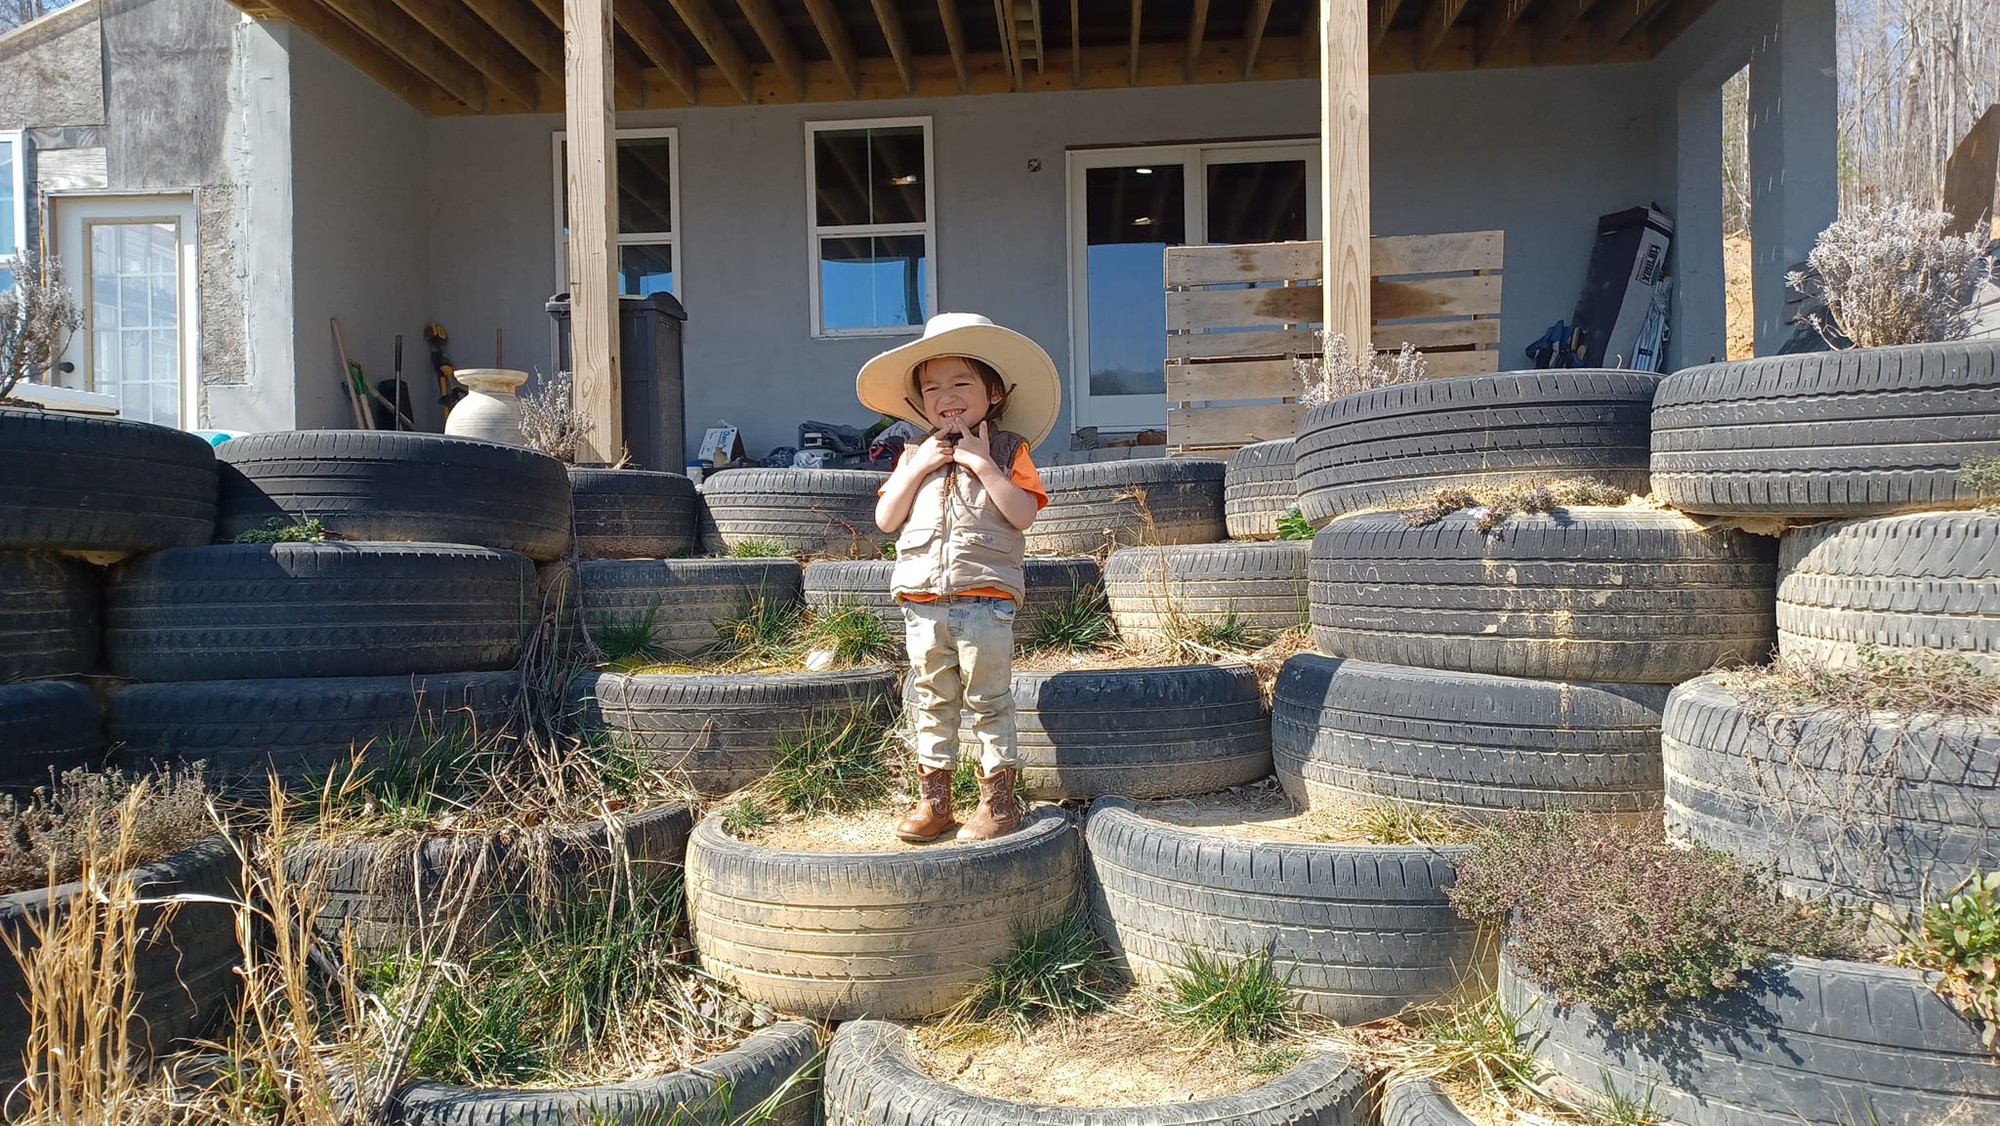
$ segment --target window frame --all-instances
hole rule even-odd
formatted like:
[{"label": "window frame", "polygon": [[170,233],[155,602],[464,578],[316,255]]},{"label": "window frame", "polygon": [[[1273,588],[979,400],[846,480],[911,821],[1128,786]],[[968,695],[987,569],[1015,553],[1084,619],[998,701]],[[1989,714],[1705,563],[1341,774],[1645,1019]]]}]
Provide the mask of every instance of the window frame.
[{"label": "window frame", "polygon": [[[809,295],[809,330],[813,339],[840,339],[920,335],[924,324],[831,329],[824,326],[822,316],[822,241],[827,238],[923,234],[925,259],[929,263],[924,286],[925,316],[934,315],[938,309],[937,292],[938,273],[936,185],[933,117],[929,115],[849,119],[811,120],[804,122],[805,205]],[[923,139],[925,219],[924,223],[866,224],[823,226],[818,223],[816,139],[820,132],[920,127]]]},{"label": "window frame", "polygon": [[[622,141],[664,139],[669,142],[669,220],[672,230],[665,232],[616,233],[616,246],[664,246],[670,248],[673,264],[673,279],[669,292],[679,301],[683,296],[683,257],[678,250],[678,239],[683,221],[681,202],[681,145],[678,127],[636,127],[615,129],[612,141],[614,148]],[[554,188],[552,205],[554,275],[557,292],[570,292],[567,254],[568,240],[565,230],[566,171],[564,157],[566,130],[554,130],[550,138]]]},{"label": "window frame", "polygon": [[12,155],[12,217],[15,245],[10,249],[0,250],[0,268],[14,269],[28,240],[27,221],[27,199],[25,130],[0,130],[0,144],[10,145]]}]

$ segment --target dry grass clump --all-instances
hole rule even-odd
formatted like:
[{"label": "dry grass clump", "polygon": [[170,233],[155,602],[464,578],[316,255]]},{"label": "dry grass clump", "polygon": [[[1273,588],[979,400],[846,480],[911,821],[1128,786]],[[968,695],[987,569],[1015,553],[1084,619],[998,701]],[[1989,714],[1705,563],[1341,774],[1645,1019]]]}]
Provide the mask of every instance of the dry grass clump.
[{"label": "dry grass clump", "polygon": [[1956,654],[1928,649],[1897,651],[1864,644],[1857,649],[1857,664],[1838,668],[1795,656],[1779,655],[1770,664],[1720,673],[1720,683],[1743,701],[1746,711],[1761,722],[1803,708],[1828,709],[1863,719],[1874,712],[1892,712],[1915,716],[2000,716],[2000,680]]},{"label": "dry grass clump", "polygon": [[[25,805],[0,796],[0,894],[62,884],[83,875],[93,847],[108,847],[114,841],[127,841],[122,855],[141,866],[189,847],[215,832],[200,770],[163,773],[150,782],[115,772],[95,772],[79,767],[65,773],[53,786],[38,789]],[[142,792],[146,799],[134,808],[131,797]]]},{"label": "dry grass clump", "polygon": [[594,428],[594,422],[575,404],[573,374],[565,371],[539,381],[520,396],[521,432],[528,446],[567,465],[575,464],[578,447]]},{"label": "dry grass clump", "polygon": [[1403,518],[1410,527],[1425,527],[1459,510],[1474,513],[1476,529],[1485,534],[1499,533],[1508,518],[1518,515],[1549,512],[1565,506],[1619,506],[1630,502],[1632,493],[1592,478],[1562,478],[1558,479],[1517,481],[1498,485],[1473,487],[1449,486],[1436,489],[1423,507],[1406,511]]},{"label": "dry grass clump", "polygon": [[1503,920],[1508,950],[1525,976],[1546,986],[1564,1003],[1586,1003],[1609,1013],[1619,1029],[1648,1030],[1662,1026],[1680,1005],[1748,986],[1747,974],[1779,953],[1841,957],[1860,951],[1860,921],[1827,905],[1780,900],[1761,876],[1721,852],[1673,845],[1655,820],[1586,818],[1564,810],[1531,815],[1517,814],[1484,833],[1458,868],[1458,880],[1448,893],[1455,909],[1465,918]]},{"label": "dry grass clump", "polygon": [[1807,296],[1825,296],[1828,315],[1811,317],[1811,324],[1831,345],[1868,347],[1942,342],[1965,339],[1971,328],[1968,297],[1993,266],[1978,235],[1949,235],[1950,214],[1903,203],[1881,208],[1865,206],[1823,230],[1808,257],[1809,271],[1796,271],[1787,276],[1789,286]]},{"label": "dry grass clump", "polygon": [[46,376],[65,352],[72,337],[84,325],[83,311],[65,282],[60,259],[46,257],[29,248],[10,266],[16,285],[0,291],[0,399],[5,399],[18,383],[33,375]]},{"label": "dry grass clump", "polygon": [[1378,352],[1369,344],[1357,351],[1344,333],[1321,334],[1323,353],[1316,357],[1303,356],[1294,359],[1294,366],[1304,386],[1299,401],[1311,408],[1354,393],[1395,385],[1420,381],[1428,377],[1426,359],[1408,342],[1395,353]]}]

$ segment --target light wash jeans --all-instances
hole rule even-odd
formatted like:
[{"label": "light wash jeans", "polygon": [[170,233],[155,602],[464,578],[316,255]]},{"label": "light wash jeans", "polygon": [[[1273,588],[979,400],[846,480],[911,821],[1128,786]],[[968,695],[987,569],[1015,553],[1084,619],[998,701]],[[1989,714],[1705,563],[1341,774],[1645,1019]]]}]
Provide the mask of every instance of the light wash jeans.
[{"label": "light wash jeans", "polygon": [[962,713],[980,749],[981,773],[1018,766],[1015,707],[1012,692],[1011,662],[1016,605],[1008,599],[977,597],[949,597],[930,602],[901,602],[911,669],[911,703],[916,757],[923,767],[950,769],[956,762]]}]

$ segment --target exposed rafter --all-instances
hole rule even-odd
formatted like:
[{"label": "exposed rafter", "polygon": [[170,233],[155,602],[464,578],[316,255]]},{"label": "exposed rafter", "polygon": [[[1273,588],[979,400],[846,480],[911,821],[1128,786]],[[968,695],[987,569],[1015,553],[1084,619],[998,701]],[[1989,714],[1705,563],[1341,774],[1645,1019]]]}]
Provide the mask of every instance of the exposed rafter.
[{"label": "exposed rafter", "polygon": [[[432,110],[440,98],[463,100],[428,75],[407,65],[326,7],[306,0],[262,0],[265,6],[296,25],[349,61],[388,90],[420,110]],[[480,108],[478,102],[465,103],[472,109]],[[467,91],[477,96],[478,90]]]},{"label": "exposed rafter", "polygon": [[326,5],[387,52],[443,88],[454,98],[476,110],[486,108],[486,84],[480,73],[389,0],[325,0]]},{"label": "exposed rafter", "polygon": [[693,63],[671,33],[661,16],[650,5],[649,0],[615,0],[614,16],[617,26],[625,31],[643,54],[666,75],[668,81],[690,102],[699,101],[699,86]]},{"label": "exposed rafter", "polygon": [[737,4],[773,61],[773,65],[802,98],[806,89],[806,72],[802,56],[770,0],[737,0]]},{"label": "exposed rafter", "polygon": [[1129,41],[1129,55],[1128,84],[1136,85],[1138,81],[1143,10],[1143,0],[1131,0],[1131,11]]},{"label": "exposed rafter", "polygon": [[1546,0],[1537,8],[1536,37],[1532,57],[1538,62],[1547,57],[1552,48],[1573,29],[1597,0]]},{"label": "exposed rafter", "polygon": [[962,19],[955,0],[937,0],[940,20],[961,92],[969,90],[970,80]]},{"label": "exposed rafter", "polygon": [[755,102],[754,81],[748,58],[706,0],[670,0],[672,7],[731,87],[746,103]]},{"label": "exposed rafter", "polygon": [[831,0],[802,0],[834,64],[852,97],[860,97],[860,67],[854,47],[837,8]]},{"label": "exposed rafter", "polygon": [[1430,7],[1426,10],[1417,40],[1416,56],[1419,69],[1427,67],[1438,50],[1442,46],[1466,4],[1466,0],[1432,0]]},{"label": "exposed rafter", "polygon": [[1493,0],[1480,22],[1475,35],[1475,62],[1484,60],[1509,36],[1534,0]]},{"label": "exposed rafter", "polygon": [[1593,49],[1604,49],[1622,42],[1652,19],[1660,15],[1666,6],[1663,0],[1617,0],[1607,4],[1600,4],[1600,11],[1591,24],[1591,38]]},{"label": "exposed rafter", "polygon": [[540,73],[559,84],[564,80],[564,58],[559,33],[536,13],[524,7],[521,0],[464,0],[468,9],[487,24]]},{"label": "exposed rafter", "polygon": [[871,0],[871,5],[895,66],[904,83],[906,93],[915,93],[915,80],[913,62],[902,20],[895,7],[894,0]]},{"label": "exposed rafter", "polygon": [[1369,50],[1371,54],[1379,48],[1402,5],[1404,0],[1370,0],[1368,18]]},{"label": "exposed rafter", "polygon": [[475,17],[465,6],[448,0],[394,0],[399,7],[440,42],[479,71],[494,87],[504,91],[531,107],[540,106],[541,84],[529,62],[512,48],[490,25]]},{"label": "exposed rafter", "polygon": [[1080,0],[1070,0],[1070,42],[1071,80],[1073,88],[1082,86],[1083,68],[1083,57],[1081,37]]},{"label": "exposed rafter", "polygon": [[1258,54],[1261,49],[1273,0],[1254,0],[1251,10],[1246,16],[1243,51],[1244,61],[1242,73],[1246,79],[1254,72]]},{"label": "exposed rafter", "polygon": [[1184,72],[1191,79],[1203,45],[1211,0],[1194,0],[1187,36],[1187,51]]},{"label": "exposed rafter", "polygon": [[[644,102],[644,86],[642,74],[647,62],[635,49],[620,39],[614,46],[615,62],[614,82],[617,96],[621,105],[638,106]],[[562,0],[532,0],[533,6],[542,13],[557,39],[559,52],[563,21]]]}]

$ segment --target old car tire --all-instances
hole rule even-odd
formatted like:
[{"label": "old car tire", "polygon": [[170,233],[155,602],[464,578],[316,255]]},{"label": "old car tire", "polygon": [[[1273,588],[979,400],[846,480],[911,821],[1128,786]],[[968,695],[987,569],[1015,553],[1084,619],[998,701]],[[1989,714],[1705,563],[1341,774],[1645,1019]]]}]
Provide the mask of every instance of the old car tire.
[{"label": "old car tire", "polygon": [[696,490],[693,482],[684,475],[664,472],[571,468],[569,472],[576,553],[584,559],[671,558],[691,551],[697,546]]},{"label": "old car tire", "polygon": [[1472,513],[1451,513],[1426,526],[1412,527],[1394,513],[1360,513],[1334,521],[1313,540],[1309,587],[1314,640],[1321,652],[1370,662],[1534,678],[1622,683],[1677,683],[1725,661],[1758,661],[1774,643],[1775,546],[1767,539],[1719,528],[1704,528],[1676,513],[1653,510],[1578,507],[1510,518],[1496,535],[1481,533]]},{"label": "old car tire", "polygon": [[791,558],[752,559],[645,559],[585,561],[578,568],[578,597],[583,627],[599,646],[608,625],[635,625],[651,617],[651,638],[667,657],[692,658],[718,645],[718,627],[748,611],[758,601],[787,607],[800,601],[802,568]]},{"label": "old car tire", "polygon": [[1857,665],[1862,644],[1886,650],[1932,649],[1959,656],[1990,673],[2000,674],[2000,512],[1942,512],[1890,516],[1790,529],[1780,539],[1777,597],[1778,644],[1780,652],[1837,667]]},{"label": "old car tire", "polygon": [[1155,642],[1208,627],[1236,626],[1252,639],[1263,640],[1307,624],[1307,564],[1309,545],[1303,542],[1234,543],[1123,548],[1113,553],[1104,564],[1104,584],[1110,611],[1122,638],[1142,643]]},{"label": "old car tire", "polygon": [[891,667],[875,667],[814,673],[674,674],[591,672],[580,675],[569,688],[569,702],[577,723],[586,733],[603,733],[621,750],[639,753],[662,769],[684,773],[689,784],[705,795],[723,794],[761,779],[778,761],[782,743],[803,737],[815,726],[847,716],[885,725],[892,720],[901,676]]},{"label": "old car tire", "polygon": [[111,738],[120,744],[117,761],[126,769],[143,770],[174,764],[202,764],[212,784],[262,797],[273,773],[290,786],[316,789],[358,754],[365,763],[370,746],[459,729],[474,737],[495,733],[508,722],[521,679],[512,671],[399,676],[196,681],[131,685],[112,695],[108,716]]},{"label": "old car tire", "polygon": [[1111,794],[1138,797],[1180,796],[1211,792],[1266,776],[1270,770],[1270,727],[1256,673],[1246,665],[1230,663],[1117,669],[1014,673],[1013,684],[1022,787],[1032,797],[1048,800],[1088,799]]},{"label": "old car tire", "polygon": [[1589,369],[1552,369],[1429,379],[1350,394],[1311,409],[1301,422],[1296,443],[1297,488],[1303,516],[1316,526],[1356,509],[1408,501],[1443,486],[1490,486],[1537,478],[1588,477],[1642,496],[1648,491],[1648,422],[1658,377],[1647,373]]},{"label": "old car tire", "polygon": [[98,672],[102,615],[102,595],[98,568],[53,554],[0,551],[0,681]]},{"label": "old car tire", "polygon": [[1226,463],[1225,488],[1225,522],[1228,536],[1235,540],[1267,540],[1277,538],[1279,518],[1298,503],[1293,439],[1284,439],[1246,445],[1232,454]]},{"label": "old car tire", "polygon": [[894,538],[878,530],[873,517],[878,492],[888,475],[870,470],[753,468],[718,471],[707,478],[700,488],[724,546],[731,551],[752,540],[775,545],[794,555],[862,558],[879,556],[882,544]]},{"label": "old car tire", "polygon": [[214,536],[216,516],[216,458],[208,442],[196,435],[163,426],[50,412],[0,409],[0,548],[125,554],[206,543]]},{"label": "old car tire", "polygon": [[827,1053],[826,1100],[828,1126],[914,1126],[919,1123],[959,1123],[986,1126],[1317,1126],[1360,1126],[1371,1121],[1367,1073],[1352,1057],[1337,1051],[1313,1051],[1285,1072],[1248,1091],[1213,1098],[1127,1107],[1057,1107],[1013,1102],[964,1091],[929,1077],[910,1058],[903,1026],[879,1020],[851,1020],[837,1028]]},{"label": "old car tire", "polygon": [[1614,1031],[1609,1016],[1584,1005],[1564,1005],[1548,990],[1524,979],[1511,959],[1502,957],[1500,1002],[1516,1023],[1523,1045],[1555,1070],[1590,1092],[1612,1088],[1625,1098],[1650,1104],[1663,1118],[1696,1126],[1773,1126],[1780,1123],[1872,1123],[1907,1126],[2000,1119],[2000,1073],[1974,1027],[1931,991],[1920,971],[1869,963],[1794,957],[1753,971],[1749,987],[1708,1001],[1683,1005],[1663,1029],[1642,1033]]},{"label": "old car tire", "polygon": [[1117,546],[1140,544],[1212,543],[1227,538],[1223,499],[1226,465],[1218,460],[1177,458],[1145,458],[1050,467],[1040,474],[1050,500],[1026,535],[1029,552],[1092,555]]},{"label": "old car tire", "polygon": [[[758,1031],[736,1046],[693,1065],[646,1079],[565,1089],[508,1087],[476,1088],[426,1081],[409,1082],[398,1092],[387,1119],[394,1126],[566,1126],[575,1122],[595,1126],[658,1126],[670,1122],[690,1126],[723,1126],[752,1120],[764,1126],[808,1126],[815,1121],[822,1088],[814,1068],[820,1053],[817,1028],[806,1022],[788,1021]],[[752,1116],[769,1100],[771,1113]]]},{"label": "old car tire", "polygon": [[1019,829],[997,839],[892,853],[810,852],[769,847],[729,836],[715,813],[698,824],[687,854],[688,892],[695,942],[705,969],[733,983],[744,996],[783,1012],[836,1021],[864,1016],[919,1018],[944,1012],[968,994],[992,963],[1010,952],[1017,936],[1049,926],[1069,912],[1075,891],[1082,842],[1069,814],[1046,805],[1029,813]]},{"label": "old car tire", "polygon": [[103,759],[107,746],[103,717],[94,696],[84,685],[63,681],[39,681],[0,686],[0,793],[21,797],[72,768],[96,764]]},{"label": "old car tire", "polygon": [[461,545],[327,542],[179,548],[124,562],[113,569],[107,593],[105,642],[109,666],[118,676],[153,681],[392,675],[504,669],[516,663],[533,617],[537,575],[529,558],[509,552]]},{"label": "old car tire", "polygon": [[1957,479],[1960,468],[1971,458],[2000,454],[2000,416],[1990,406],[2000,395],[2000,341],[1984,340],[1785,355],[1690,367],[1664,380],[1653,407],[1651,472],[1656,498],[1690,513],[1756,517],[1852,517],[1967,503],[1978,497]]},{"label": "old car tire", "polygon": [[1274,691],[1272,746],[1277,776],[1294,801],[1312,808],[1349,808],[1383,801],[1436,808],[1456,816],[1486,821],[1512,810],[1566,808],[1589,813],[1630,813],[1659,808],[1661,797],[1660,713],[1670,690],[1665,686],[1548,681],[1360,662],[1300,653],[1285,662]]},{"label": "old car tire", "polygon": [[531,449],[442,435],[388,431],[332,430],[251,434],[221,445],[219,532],[224,539],[264,527],[269,520],[319,520],[330,534],[347,540],[469,544],[519,553],[544,563],[562,554],[570,539],[570,486],[562,463]]},{"label": "old car tire", "polygon": [[1801,894],[1914,907],[1940,896],[1971,873],[2000,867],[2000,719],[1975,716],[1907,716],[1884,712],[1861,716],[1828,707],[1790,706],[1762,715],[1715,675],[1677,686],[1662,716],[1666,816],[1669,832],[1761,865],[1774,865],[1779,883]]},{"label": "old car tire", "polygon": [[1152,819],[1124,799],[1108,798],[1093,804],[1086,823],[1090,902],[1094,922],[1118,961],[1136,980],[1157,982],[1176,970],[1189,947],[1226,958],[1264,949],[1306,1010],[1349,1024],[1392,1016],[1406,1005],[1445,997],[1486,968],[1477,925],[1457,917],[1445,895],[1465,846],[1349,845],[1251,839],[1204,832]]},{"label": "old car tire", "polygon": [[[180,895],[206,898],[180,903],[163,919],[157,902],[142,908],[130,983],[137,1003],[131,1033],[134,1049],[156,1055],[203,1033],[229,1006],[239,983],[238,968],[242,960],[232,902],[239,898],[241,863],[230,843],[219,835],[137,869],[135,879],[141,893],[152,901]],[[20,1078],[29,1029],[26,986],[17,959],[0,957],[0,1086],[10,1090]],[[37,947],[29,918],[85,893],[82,885],[75,882],[0,896],[0,935],[30,951]]]}]

